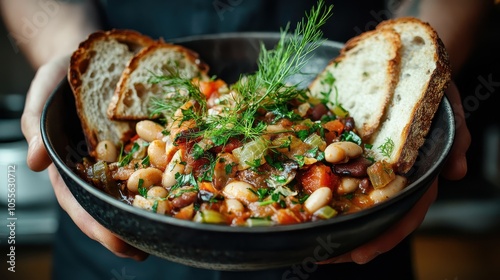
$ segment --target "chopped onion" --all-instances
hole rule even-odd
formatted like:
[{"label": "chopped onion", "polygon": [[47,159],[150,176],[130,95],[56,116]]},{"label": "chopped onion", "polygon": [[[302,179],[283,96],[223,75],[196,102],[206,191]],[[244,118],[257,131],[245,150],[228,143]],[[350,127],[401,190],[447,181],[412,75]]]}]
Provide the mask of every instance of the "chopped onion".
[{"label": "chopped onion", "polygon": [[268,146],[265,139],[261,137],[255,140],[249,142],[245,144],[241,147],[234,149],[232,152],[236,159],[239,161],[238,170],[244,170],[250,168],[252,164],[259,160],[262,165],[265,161],[263,158],[267,151]]},{"label": "chopped onion", "polygon": [[367,172],[369,177],[372,184],[375,189],[382,188],[395,179],[396,175],[391,165],[384,161],[378,161],[373,164],[367,168]]}]

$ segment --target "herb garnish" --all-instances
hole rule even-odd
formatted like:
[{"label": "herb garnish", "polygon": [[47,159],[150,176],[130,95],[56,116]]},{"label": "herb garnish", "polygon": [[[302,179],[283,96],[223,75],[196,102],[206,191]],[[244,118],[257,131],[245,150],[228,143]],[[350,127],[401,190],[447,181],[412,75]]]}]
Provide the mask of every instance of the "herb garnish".
[{"label": "herb garnish", "polygon": [[129,164],[132,158],[134,153],[136,153],[139,149],[140,147],[138,143],[136,142],[135,141],[129,153],[124,156],[122,156],[123,151],[123,147],[120,154],[119,163],[118,165],[121,167],[125,166],[125,165]]},{"label": "herb garnish", "polygon": [[389,158],[390,158],[394,149],[395,145],[394,141],[390,138],[386,138],[385,142],[381,145],[378,148],[381,154]]},{"label": "herb garnish", "polygon": [[210,115],[206,114],[206,100],[197,86],[187,79],[182,79],[174,70],[170,76],[161,76],[153,75],[149,82],[161,84],[162,86],[173,87],[185,94],[171,94],[167,97],[162,99],[155,99],[151,105],[152,114],[164,114],[167,118],[172,117],[176,110],[186,102],[193,99],[202,107],[196,112],[195,120],[199,130],[190,132],[195,137],[202,137],[212,140],[215,145],[224,145],[231,137],[238,137],[244,141],[253,140],[259,137],[265,132],[266,124],[256,120],[260,108],[273,111],[282,117],[296,118],[294,114],[286,109],[287,102],[305,95],[305,90],[298,90],[298,84],[292,85],[286,84],[288,78],[299,73],[308,60],[312,51],[319,47],[323,41],[321,28],[330,16],[333,6],[325,6],[324,2],[320,0],[316,6],[298,23],[293,34],[289,34],[289,25],[282,29],[280,39],[275,47],[269,50],[261,43],[258,61],[258,69],[255,73],[240,78],[238,82],[232,86],[231,106],[227,106],[221,114]]}]

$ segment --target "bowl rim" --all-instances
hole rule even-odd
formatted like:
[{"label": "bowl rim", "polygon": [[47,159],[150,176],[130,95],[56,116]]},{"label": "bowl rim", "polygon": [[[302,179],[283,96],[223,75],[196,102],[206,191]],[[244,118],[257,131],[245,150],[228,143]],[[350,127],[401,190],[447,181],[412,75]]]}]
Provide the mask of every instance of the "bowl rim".
[{"label": "bowl rim", "polygon": [[[176,44],[181,44],[192,41],[204,40],[223,39],[248,39],[259,40],[259,41],[268,39],[275,40],[279,39],[282,33],[276,32],[227,32],[225,33],[208,34],[196,35],[188,36],[170,39],[169,42]],[[325,38],[322,43],[322,45],[326,45],[331,47],[340,48],[344,47],[344,43],[338,41],[330,40]]]},{"label": "bowl rim", "polygon": [[[449,135],[446,139],[445,147],[434,165],[421,176],[406,187],[395,196],[387,200],[357,212],[339,216],[332,219],[315,221],[286,225],[277,225],[262,227],[251,227],[198,223],[188,220],[184,220],[169,216],[155,213],[129,205],[91,185],[78,176],[63,160],[56,152],[50,136],[48,134],[48,114],[58,93],[60,94],[61,88],[68,83],[66,75],[48,98],[43,108],[40,120],[40,124],[42,139],[48,154],[57,168],[59,172],[63,172],[73,180],[87,192],[106,203],[123,211],[144,218],[157,222],[200,231],[220,232],[248,234],[263,233],[271,233],[306,230],[323,227],[329,227],[335,224],[339,224],[366,217],[385,208],[389,207],[407,196],[412,194],[420,189],[417,185],[425,181],[430,176],[441,168],[451,149],[455,135],[455,123],[453,117],[453,110],[447,97],[444,95],[440,103],[440,108],[447,112],[452,112],[450,117],[447,113],[445,117],[450,121]],[[171,40],[173,43],[180,44],[196,40],[231,39],[243,39],[248,38],[256,40],[273,39],[277,39],[280,33],[270,32],[241,32],[239,33],[224,33],[184,37]],[[322,44],[330,47],[341,48],[344,44],[336,41],[325,40]]]}]

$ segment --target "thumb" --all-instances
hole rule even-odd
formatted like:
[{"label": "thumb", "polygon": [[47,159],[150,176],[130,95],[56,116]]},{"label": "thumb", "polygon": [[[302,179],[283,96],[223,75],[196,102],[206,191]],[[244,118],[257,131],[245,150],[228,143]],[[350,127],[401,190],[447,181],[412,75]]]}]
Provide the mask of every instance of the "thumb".
[{"label": "thumb", "polygon": [[29,146],[27,156],[27,163],[30,169],[36,171],[40,171],[48,167],[51,161],[42,142],[40,130],[40,117],[45,103],[47,99],[63,78],[66,73],[69,60],[69,56],[64,56],[53,60],[39,68],[30,86],[26,99],[24,110],[21,119],[21,127],[25,138]]}]

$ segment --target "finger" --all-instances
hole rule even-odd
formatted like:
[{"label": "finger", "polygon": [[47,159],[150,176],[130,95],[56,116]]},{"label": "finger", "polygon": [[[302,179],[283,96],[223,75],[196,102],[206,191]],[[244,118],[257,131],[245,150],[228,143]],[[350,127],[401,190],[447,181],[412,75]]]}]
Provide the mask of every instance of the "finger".
[{"label": "finger", "polygon": [[365,264],[372,260],[379,255],[392,249],[416,229],[420,226],[426,214],[428,209],[437,197],[437,181],[436,179],[429,189],[408,213],[398,223],[393,226],[382,235],[352,251],[337,257],[324,261],[318,264],[326,264],[337,263],[354,262],[360,264]]},{"label": "finger", "polygon": [[444,178],[451,180],[458,180],[464,177],[467,172],[467,166],[466,153],[471,143],[471,136],[466,124],[464,112],[461,102],[459,93],[456,85],[452,82],[446,93],[449,100],[453,108],[456,128],[454,144],[450,152],[449,157],[441,173]]},{"label": "finger", "polygon": [[100,224],[83,209],[76,200],[63,181],[54,165],[50,165],[49,170],[49,174],[58,202],[63,209],[67,212],[70,217],[80,229],[85,234],[92,239],[100,243],[109,250],[119,257],[128,257],[140,261],[147,258],[148,254],[126,243],[117,237],[107,229]]},{"label": "finger", "polygon": [[62,79],[66,72],[68,62],[68,58],[64,57],[59,59],[53,63],[40,67],[35,76],[29,88],[21,121],[21,128],[29,146],[27,156],[27,163],[30,169],[36,171],[40,171],[46,168],[51,162],[41,138],[40,129],[40,117],[46,100]]}]

